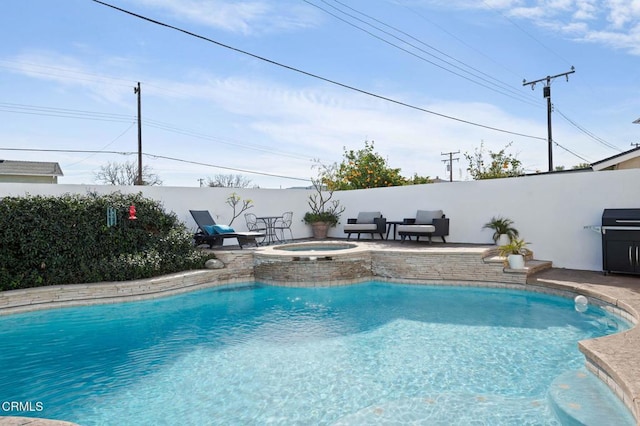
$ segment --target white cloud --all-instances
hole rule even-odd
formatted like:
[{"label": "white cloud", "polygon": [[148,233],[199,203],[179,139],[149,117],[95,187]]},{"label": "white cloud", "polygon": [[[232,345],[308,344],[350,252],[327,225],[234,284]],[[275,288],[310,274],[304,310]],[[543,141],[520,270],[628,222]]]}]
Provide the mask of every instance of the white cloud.
[{"label": "white cloud", "polygon": [[573,40],[599,44],[616,49],[625,50],[632,55],[640,55],[640,0],[499,0],[472,1],[466,0],[451,0],[444,3],[437,0],[429,2],[443,7],[473,9],[484,9],[501,13],[511,18],[529,20],[534,24],[572,38]]},{"label": "white cloud", "polygon": [[266,1],[262,0],[246,1],[206,0],[135,0],[135,3],[154,9],[159,9],[183,21],[195,23],[247,35],[258,35],[266,32],[281,31],[314,26],[318,16],[315,12],[298,4],[287,1]]}]

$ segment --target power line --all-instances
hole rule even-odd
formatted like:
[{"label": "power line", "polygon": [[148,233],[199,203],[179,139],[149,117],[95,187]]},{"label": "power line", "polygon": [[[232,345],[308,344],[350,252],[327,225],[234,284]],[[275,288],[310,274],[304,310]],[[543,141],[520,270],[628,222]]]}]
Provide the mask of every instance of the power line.
[{"label": "power line", "polygon": [[543,43],[512,20],[510,19],[504,14],[483,0],[482,3],[488,8],[492,10],[496,13],[500,15],[523,33],[529,37],[545,49],[547,50],[563,61],[568,65],[571,66],[570,62],[556,52],[552,49]]},{"label": "power line", "polygon": [[552,136],[551,115],[552,111],[551,92],[551,83],[555,78],[565,76],[568,83],[569,75],[575,72],[573,65],[570,71],[552,76],[547,76],[537,80],[528,82],[523,79],[523,86],[531,85],[532,90],[534,89],[536,84],[540,82],[544,82],[543,95],[547,100],[547,106],[548,142],[548,164],[549,172],[553,171],[553,156],[552,143],[553,139]]},{"label": "power line", "polygon": [[459,161],[459,157],[454,158],[453,155],[458,154],[461,152],[459,151],[455,151],[457,152],[453,152],[441,153],[441,155],[447,156],[450,158],[441,161],[447,163],[447,168],[449,172],[450,178],[450,182],[453,182],[453,161]]},{"label": "power line", "polygon": [[591,162],[582,156],[576,153],[561,145],[554,140],[553,143],[560,148],[567,152],[584,161],[588,163],[590,163]]},{"label": "power line", "polygon": [[440,65],[412,52],[373,33],[307,0],[301,0],[306,3],[319,9],[341,21],[379,40],[415,57],[450,73],[480,86],[509,97],[534,106],[539,106],[529,98],[505,83],[457,59],[413,36],[404,31],[362,12],[339,1],[333,0],[337,3],[371,20],[395,31],[453,61],[469,69],[466,69],[427,51],[412,43],[342,10],[324,0],[319,0],[323,3],[343,14],[375,29],[419,51],[428,55],[445,64],[471,76],[481,81],[475,80],[450,69],[445,66]]},{"label": "power line", "polygon": [[32,115],[47,116],[67,118],[93,120],[97,121],[120,122],[132,122],[136,117],[124,114],[106,113],[81,110],[77,110],[62,108],[49,107],[0,102],[0,111],[4,112],[25,114]]},{"label": "power line", "polygon": [[99,0],[91,0],[97,3],[145,21],[177,31],[187,35],[254,58],[277,66],[286,69],[342,87],[369,96],[409,108],[458,122],[498,132],[505,133],[532,139],[543,140],[545,138],[510,131],[470,121],[429,110],[367,91],[342,83],[287,65],[272,60],[225,44],[181,28],[155,20]]},{"label": "power line", "polygon": [[[101,149],[97,152],[101,152],[103,151],[109,146],[118,140],[128,132],[136,123],[132,122],[126,129],[115,138],[108,143]],[[77,164],[79,164],[83,162],[94,155],[95,154],[90,154],[90,155],[84,158],[83,159],[70,164],[67,165],[69,166],[73,166]]]},{"label": "power line", "polygon": [[[310,178],[300,178],[264,172],[255,171],[246,169],[228,167],[214,164],[188,160],[156,154],[147,153],[143,153],[143,155],[151,158],[162,159],[179,162],[226,170],[279,178],[308,182]],[[5,151],[41,152],[77,153],[104,154],[115,154],[129,156],[138,154],[138,152],[126,151],[83,150],[63,149],[46,149],[24,148],[18,148],[0,147],[0,150]]]},{"label": "power line", "polygon": [[618,147],[595,135],[575,122],[569,118],[559,110],[554,103],[554,110],[562,117],[573,126],[597,142],[608,148],[615,150],[622,153],[622,149],[618,148]]},{"label": "power line", "polygon": [[[132,115],[109,113],[61,108],[0,102],[0,112],[4,112],[43,116],[49,116],[65,118],[95,120],[99,121],[122,122],[136,124],[136,117]],[[238,147],[250,150],[269,153],[292,158],[308,160],[310,157],[299,154],[282,151],[271,148],[264,148],[259,146],[233,142],[229,140],[208,135],[187,129],[183,129],[172,124],[151,119],[147,117],[142,120],[142,124],[146,126],[199,139],[212,141],[221,144]]]}]

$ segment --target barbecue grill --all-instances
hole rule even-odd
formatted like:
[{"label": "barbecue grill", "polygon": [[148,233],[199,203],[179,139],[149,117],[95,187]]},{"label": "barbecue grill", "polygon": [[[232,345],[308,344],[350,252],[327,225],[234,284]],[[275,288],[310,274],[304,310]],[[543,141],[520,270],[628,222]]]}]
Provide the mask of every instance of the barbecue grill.
[{"label": "barbecue grill", "polygon": [[632,274],[640,274],[640,208],[635,209],[607,209],[603,210],[601,232],[602,236],[603,270],[605,274],[613,272]]}]

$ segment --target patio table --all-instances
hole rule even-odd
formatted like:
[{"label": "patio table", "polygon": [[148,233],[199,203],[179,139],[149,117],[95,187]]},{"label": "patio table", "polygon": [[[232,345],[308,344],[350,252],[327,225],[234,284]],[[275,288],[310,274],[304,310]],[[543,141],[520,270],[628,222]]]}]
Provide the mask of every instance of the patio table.
[{"label": "patio table", "polygon": [[265,230],[266,236],[265,240],[267,245],[280,241],[276,233],[275,224],[277,220],[282,218],[281,214],[280,216],[264,216],[256,217],[256,219],[262,221],[265,225]]},{"label": "patio table", "polygon": [[402,220],[400,221],[386,221],[387,230],[386,235],[386,240],[388,240],[391,229],[392,227],[393,229],[393,240],[396,240],[397,232],[396,233],[397,226],[402,224],[405,222]]}]

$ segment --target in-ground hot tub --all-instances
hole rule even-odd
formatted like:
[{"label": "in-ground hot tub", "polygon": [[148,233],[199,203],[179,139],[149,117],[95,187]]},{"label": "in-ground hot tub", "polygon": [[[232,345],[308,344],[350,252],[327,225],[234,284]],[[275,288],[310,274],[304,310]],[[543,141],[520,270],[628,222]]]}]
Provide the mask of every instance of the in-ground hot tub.
[{"label": "in-ground hot tub", "polygon": [[366,281],[372,277],[371,264],[371,252],[361,244],[335,241],[318,241],[297,243],[265,247],[259,249],[254,252],[254,273],[256,281],[268,284],[287,286],[297,286],[301,287],[343,285]]},{"label": "in-ground hot tub", "polygon": [[358,247],[358,245],[354,243],[332,242],[305,242],[303,243],[288,244],[274,247],[274,250],[279,250],[292,252],[313,251],[330,252],[350,249]]}]

